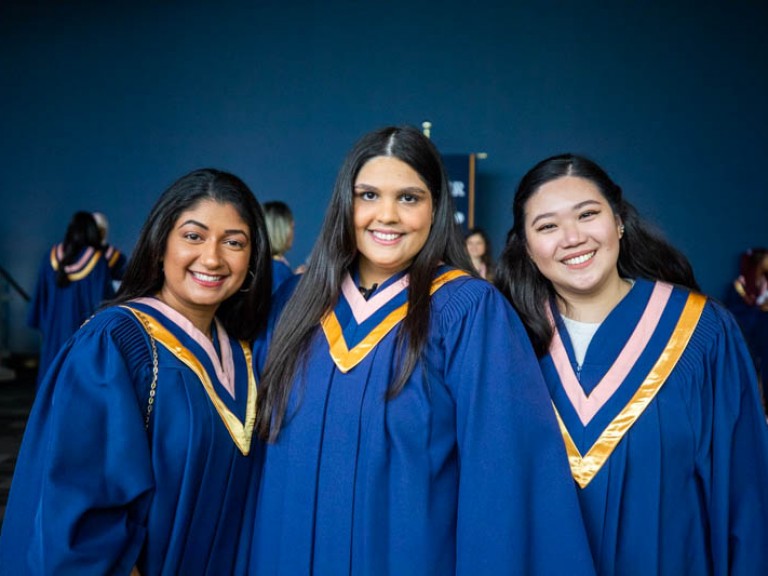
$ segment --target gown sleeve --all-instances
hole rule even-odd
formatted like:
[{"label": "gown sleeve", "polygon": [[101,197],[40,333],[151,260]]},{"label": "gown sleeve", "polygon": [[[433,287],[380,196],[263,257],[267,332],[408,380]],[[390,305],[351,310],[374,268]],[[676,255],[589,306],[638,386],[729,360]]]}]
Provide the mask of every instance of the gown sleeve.
[{"label": "gown sleeve", "polygon": [[124,318],[104,326],[99,314],[70,341],[49,372],[38,393],[19,455],[0,543],[0,565],[3,574],[128,574],[136,562],[145,538],[144,524],[151,493],[154,484],[147,433],[134,381],[138,378],[148,378],[146,362],[135,362],[138,352],[148,356],[148,344],[133,320]]},{"label": "gown sleeve", "polygon": [[768,574],[768,426],[761,408],[756,378],[751,359],[740,331],[732,316],[720,307],[714,306],[715,312],[719,318],[716,342],[710,353],[707,371],[712,400],[711,436],[711,441],[702,443],[700,454],[704,461],[705,481],[709,488],[711,535],[715,573],[739,575]]},{"label": "gown sleeve", "polygon": [[563,443],[538,363],[523,326],[516,314],[499,293],[488,284],[474,281],[481,289],[451,300],[442,316],[446,350],[446,382],[455,395],[460,472],[457,529],[457,574],[595,574]]}]

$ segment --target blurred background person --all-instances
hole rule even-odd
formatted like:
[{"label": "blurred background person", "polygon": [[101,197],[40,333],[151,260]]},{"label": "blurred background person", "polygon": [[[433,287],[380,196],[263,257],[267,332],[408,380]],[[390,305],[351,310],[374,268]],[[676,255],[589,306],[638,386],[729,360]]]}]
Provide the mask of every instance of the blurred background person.
[{"label": "blurred background person", "polygon": [[106,216],[100,212],[93,212],[92,214],[100,231],[102,244],[102,250],[108,263],[115,286],[115,291],[119,286],[119,282],[122,278],[125,271],[127,260],[126,256],[118,249],[114,246],[108,243],[109,222]]},{"label": "blurred background person", "polygon": [[28,315],[28,324],[41,332],[42,337],[37,382],[39,384],[53,359],[63,344],[95,311],[102,302],[114,296],[109,265],[102,250],[102,238],[95,219],[90,212],[80,211],[74,214],[69,224],[63,241],[53,246],[41,264]]},{"label": "blurred background person", "polygon": [[739,265],[739,275],[730,286],[726,297],[725,304],[735,316],[742,330],[752,355],[761,385],[763,406],[768,409],[766,402],[768,383],[768,248],[752,248],[741,254]]},{"label": "blurred background person", "polygon": [[473,228],[465,235],[465,244],[473,266],[480,276],[489,281],[493,281],[493,273],[494,265],[492,257],[490,240],[484,231],[479,228]]},{"label": "blurred background person", "polygon": [[282,283],[294,274],[289,262],[285,256],[286,252],[293,246],[295,226],[293,214],[288,205],[281,201],[270,201],[263,204],[266,223],[272,251],[272,280],[273,292],[277,290]]}]

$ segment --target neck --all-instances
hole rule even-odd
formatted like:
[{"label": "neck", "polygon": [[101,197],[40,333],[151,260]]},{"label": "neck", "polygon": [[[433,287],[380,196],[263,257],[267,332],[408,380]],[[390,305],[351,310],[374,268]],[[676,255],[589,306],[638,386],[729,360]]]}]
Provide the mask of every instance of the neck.
[{"label": "neck", "polygon": [[570,294],[566,297],[558,293],[557,298],[558,308],[563,315],[573,320],[589,323],[601,323],[629,292],[631,288],[631,282],[617,277],[615,281],[604,287],[598,294]]},{"label": "neck", "polygon": [[212,340],[212,324],[214,320],[215,310],[212,312],[208,309],[200,310],[188,307],[183,307],[176,304],[173,299],[168,297],[161,291],[155,295],[156,298],[170,307],[190,321],[207,339]]}]

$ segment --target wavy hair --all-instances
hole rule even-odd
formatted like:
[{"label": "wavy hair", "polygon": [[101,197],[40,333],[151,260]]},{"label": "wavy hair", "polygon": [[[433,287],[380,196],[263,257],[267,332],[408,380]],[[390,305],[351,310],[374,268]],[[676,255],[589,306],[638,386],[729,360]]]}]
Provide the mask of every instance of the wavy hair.
[{"label": "wavy hair", "polygon": [[513,226],[507,236],[507,243],[498,263],[495,283],[519,312],[538,356],[547,353],[554,332],[546,313],[545,303],[557,296],[552,283],[542,275],[528,254],[525,230],[525,213],[527,202],[544,184],[566,176],[583,178],[593,183],[608,203],[613,213],[620,218],[624,226],[617,266],[620,277],[665,281],[683,286],[695,291],[699,290],[691,265],[685,256],[665,240],[657,230],[641,218],[634,206],[624,199],[621,189],[600,166],[588,158],[572,154],[564,154],[545,159],[537,164],[523,176],[516,191],[513,204]]},{"label": "wavy hair", "polygon": [[390,386],[387,398],[393,398],[401,391],[417,363],[428,336],[430,308],[430,286],[436,269],[443,263],[468,271],[472,270],[455,217],[448,181],[439,153],[433,143],[416,128],[406,126],[383,128],[363,136],[348,153],[339,172],[319,236],[313,248],[307,269],[277,324],[266,363],[260,390],[257,428],[261,438],[275,441],[285,419],[289,397],[301,362],[306,360],[311,338],[315,333],[324,314],[336,304],[344,277],[358,256],[354,230],[353,191],[356,178],[362,167],[371,159],[383,156],[399,159],[414,169],[425,183],[432,197],[434,218],[427,240],[409,268],[408,312],[397,334],[398,356],[401,360],[396,379]]}]

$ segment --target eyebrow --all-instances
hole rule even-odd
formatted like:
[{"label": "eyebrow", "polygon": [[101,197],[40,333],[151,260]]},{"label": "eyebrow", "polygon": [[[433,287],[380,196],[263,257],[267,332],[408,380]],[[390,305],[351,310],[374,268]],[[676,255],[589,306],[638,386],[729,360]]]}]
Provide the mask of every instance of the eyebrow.
[{"label": "eyebrow", "polygon": [[[396,190],[399,194],[405,192],[410,193],[429,194],[428,190],[418,187],[407,187]],[[363,183],[353,185],[355,190],[375,191],[379,191],[379,188],[375,186]]]},{"label": "eyebrow", "polygon": [[[575,204],[571,209],[571,211],[576,211],[586,206],[593,204],[597,205],[602,206],[602,203],[597,200],[591,199]],[[537,222],[542,219],[553,217],[557,214],[554,212],[549,212],[540,214],[533,219],[530,224],[532,227]]]},{"label": "eyebrow", "polygon": [[[200,222],[193,219],[189,219],[179,225],[179,229],[187,225],[194,225],[201,228],[205,230],[209,230],[208,226]],[[241,234],[247,237],[248,235],[244,230],[238,229],[228,229],[224,230],[225,234]]]}]

